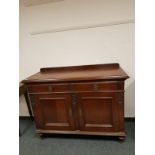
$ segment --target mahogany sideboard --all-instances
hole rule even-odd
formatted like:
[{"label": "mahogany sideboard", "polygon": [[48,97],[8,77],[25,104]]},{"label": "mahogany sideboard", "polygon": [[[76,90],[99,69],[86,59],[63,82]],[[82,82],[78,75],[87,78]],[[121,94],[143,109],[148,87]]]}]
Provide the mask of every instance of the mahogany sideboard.
[{"label": "mahogany sideboard", "polygon": [[103,64],[89,65],[79,66],[61,67],[45,68],[41,68],[39,72],[22,81],[25,84],[30,102],[33,110],[34,118],[36,126],[36,132],[41,135],[48,133],[73,134],[97,135],[108,136],[116,136],[122,141],[126,136],[124,128],[124,81],[130,77],[123,71],[117,62],[112,64]]}]

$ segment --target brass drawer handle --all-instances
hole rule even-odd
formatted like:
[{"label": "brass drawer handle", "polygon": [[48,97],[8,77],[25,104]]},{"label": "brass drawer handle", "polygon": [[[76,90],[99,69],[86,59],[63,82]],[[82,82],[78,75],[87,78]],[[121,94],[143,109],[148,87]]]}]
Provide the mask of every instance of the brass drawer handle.
[{"label": "brass drawer handle", "polygon": [[53,91],[53,89],[52,85],[49,85],[48,89],[49,91]]},{"label": "brass drawer handle", "polygon": [[93,84],[93,90],[96,91],[98,90],[98,85],[97,84]]}]

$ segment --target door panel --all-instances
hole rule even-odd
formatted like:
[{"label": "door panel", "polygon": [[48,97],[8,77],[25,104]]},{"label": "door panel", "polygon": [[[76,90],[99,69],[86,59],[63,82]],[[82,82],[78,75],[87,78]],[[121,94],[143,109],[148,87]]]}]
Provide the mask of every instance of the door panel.
[{"label": "door panel", "polygon": [[44,94],[40,95],[36,95],[35,98],[34,114],[37,127],[37,128],[41,129],[50,130],[74,130],[74,118],[73,114],[72,109],[71,99],[69,94]]},{"label": "door panel", "polygon": [[107,131],[113,131],[117,130],[118,124],[118,112],[117,108],[116,95],[113,93],[107,93],[96,92],[92,93],[80,93],[79,95],[78,108],[79,110],[80,130],[89,131],[100,131],[98,132]]}]

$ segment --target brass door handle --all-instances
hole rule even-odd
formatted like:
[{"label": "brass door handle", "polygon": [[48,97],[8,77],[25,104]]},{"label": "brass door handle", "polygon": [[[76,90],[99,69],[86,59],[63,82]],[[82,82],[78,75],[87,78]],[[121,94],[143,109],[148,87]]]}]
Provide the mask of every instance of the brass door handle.
[{"label": "brass door handle", "polygon": [[70,106],[69,111],[69,115],[71,118],[72,114],[72,110]]},{"label": "brass door handle", "polygon": [[82,117],[82,111],[80,107],[79,110],[79,116]]},{"label": "brass door handle", "polygon": [[72,102],[73,105],[76,105],[77,99],[76,94],[71,94]]},{"label": "brass door handle", "polygon": [[93,90],[96,91],[98,90],[98,85],[97,84],[93,84]]}]

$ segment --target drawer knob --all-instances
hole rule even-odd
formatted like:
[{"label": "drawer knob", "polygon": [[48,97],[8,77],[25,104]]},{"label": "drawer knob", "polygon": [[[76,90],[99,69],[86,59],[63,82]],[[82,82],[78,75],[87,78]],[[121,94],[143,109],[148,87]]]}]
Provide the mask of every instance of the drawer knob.
[{"label": "drawer knob", "polygon": [[98,90],[98,85],[97,84],[93,84],[93,90],[96,91]]},{"label": "drawer knob", "polygon": [[49,85],[48,89],[49,91],[53,91],[53,89],[52,85]]}]

